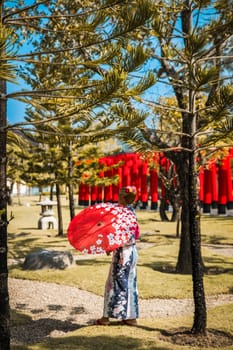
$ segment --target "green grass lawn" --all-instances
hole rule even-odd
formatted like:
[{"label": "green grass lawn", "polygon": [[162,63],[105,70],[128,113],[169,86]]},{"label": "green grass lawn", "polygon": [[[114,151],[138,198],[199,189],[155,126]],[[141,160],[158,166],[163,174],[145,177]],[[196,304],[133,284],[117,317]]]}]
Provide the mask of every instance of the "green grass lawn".
[{"label": "green grass lawn", "polygon": [[[205,350],[215,350],[215,346],[202,347],[182,346],[169,343],[166,339],[161,340],[161,334],[168,332],[175,332],[180,327],[190,329],[192,325],[192,317],[186,316],[187,317],[165,318],[161,318],[146,320],[142,320],[137,327],[131,327],[115,325],[108,327],[91,326],[83,327],[68,333],[65,337],[49,338],[40,343],[31,345],[13,345],[11,350],[50,350],[54,349],[59,350],[120,350],[125,349],[148,350],[196,350],[200,349]],[[229,334],[233,334],[233,324],[232,319],[233,309],[233,305],[217,307],[210,310],[208,314],[208,326],[210,330],[216,330]],[[25,316],[20,319],[18,315],[18,321],[25,325],[31,321]],[[233,345],[217,347],[218,349],[225,350],[233,350]]]},{"label": "green grass lawn", "polygon": [[[137,245],[139,253],[138,274],[138,283],[140,298],[192,298],[192,277],[187,275],[174,274],[179,248],[179,239],[175,237],[176,224],[171,222],[165,223],[161,222],[157,212],[147,211],[137,211],[141,234],[141,238]],[[77,349],[81,350],[104,349],[116,350],[121,349],[146,349],[150,350],[159,349],[163,350],[180,349],[180,346],[168,344],[159,339],[160,329],[164,330],[179,326],[191,328],[192,322],[192,314],[188,317],[175,319],[169,318],[143,321],[142,325],[135,330],[128,327],[116,326],[105,329],[93,326],[82,328],[69,334],[65,337],[48,340],[43,344],[18,347],[14,345],[13,349],[30,350],[59,349]],[[22,262],[28,253],[41,249],[49,249],[67,251],[78,257],[82,255],[71,247],[66,237],[66,231],[69,221],[69,214],[67,206],[63,208],[64,237],[58,237],[56,230],[37,230],[40,208],[33,200],[25,199],[25,203],[30,201],[30,205],[15,205],[7,210],[12,212],[15,218],[8,226],[8,251],[9,263],[14,259],[18,259]],[[231,247],[233,243],[233,217],[219,217],[203,216],[201,221],[202,243],[202,253],[205,266],[208,272],[204,278],[206,296],[210,295],[232,293],[233,289],[233,256],[224,254],[221,249],[213,249],[213,245]],[[102,295],[111,257],[103,256],[94,257],[90,256],[83,257],[78,259],[75,265],[65,270],[48,270],[26,271],[21,269],[21,263],[9,266],[9,276],[19,278],[51,282],[75,286]],[[208,318],[208,327],[233,333],[233,305],[227,305],[209,310]],[[25,322],[26,315],[21,315],[20,322]],[[195,349],[185,345],[184,349]],[[14,315],[14,323],[19,318]],[[233,349],[232,346],[225,349]]]},{"label": "green grass lawn", "polygon": [[[138,211],[137,214],[141,231],[141,239],[138,243],[139,256],[138,271],[138,282],[141,298],[150,298],[154,297],[163,298],[192,298],[192,279],[190,275],[180,275],[174,273],[179,249],[179,239],[175,237],[176,223],[164,223],[160,221],[158,213],[149,211]],[[39,216],[39,206],[33,205],[29,207],[16,206],[12,208],[15,219],[11,221],[8,229],[9,233],[9,259],[24,259],[28,253],[41,249],[49,249],[70,251],[74,256],[82,255],[70,246],[66,236],[66,229],[69,223],[68,209],[64,208],[64,237],[58,237],[56,230],[37,230],[37,223]],[[232,265],[233,257],[218,254],[208,246],[213,243],[213,237],[216,237],[215,244],[233,244],[233,218],[224,217],[211,217],[203,216],[202,221],[203,246],[202,251],[205,266],[209,272],[204,278],[206,295],[211,295],[231,292],[233,283]],[[14,265],[10,267],[10,276],[19,278],[32,279],[75,286],[102,295],[109,264],[111,258],[103,255],[94,257],[88,255],[85,259],[77,260],[76,265],[64,271],[60,270],[44,270],[30,271],[22,270],[21,265]]]}]

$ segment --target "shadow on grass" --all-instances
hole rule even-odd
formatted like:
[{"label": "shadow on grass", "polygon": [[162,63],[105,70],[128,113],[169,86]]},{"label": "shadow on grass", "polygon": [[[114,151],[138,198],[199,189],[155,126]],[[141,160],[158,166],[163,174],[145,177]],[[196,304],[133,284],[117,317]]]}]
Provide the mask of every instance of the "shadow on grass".
[{"label": "shadow on grass", "polygon": [[[36,238],[32,238],[32,236],[30,233],[21,232],[21,233],[16,235],[14,234],[8,234],[9,241],[12,246],[12,247],[10,250],[10,258],[15,258],[15,259],[19,258],[23,258],[25,255],[31,251],[31,245],[35,244],[35,242],[39,240],[36,236]],[[14,239],[19,237],[21,238],[24,237],[26,238],[20,239]]]},{"label": "shadow on grass", "polygon": [[10,243],[12,247],[10,250],[10,258],[16,258],[14,259],[23,258],[28,254],[34,252],[41,249],[50,249],[54,250],[54,247],[58,247],[58,249],[62,249],[65,248],[65,244],[63,248],[63,241],[61,240],[66,237],[62,237],[62,239],[59,236],[56,240],[56,237],[47,234],[46,237],[51,237],[51,240],[50,240],[43,242],[43,247],[42,244],[41,239],[39,236],[33,237],[32,233],[30,232],[25,232],[23,231],[17,234],[12,233],[8,233],[9,243]]},{"label": "shadow on grass", "polygon": [[39,228],[34,226],[35,227],[21,227],[21,229],[26,231],[30,230],[37,231],[41,231]]},{"label": "shadow on grass", "polygon": [[208,347],[215,348],[219,349],[233,344],[233,338],[231,334],[226,332],[213,329],[207,329],[205,334],[193,334],[190,330],[183,328],[167,331],[162,330],[161,333],[160,340],[167,341],[173,344],[182,346],[187,345],[198,349]]},{"label": "shadow on grass", "polygon": [[[207,242],[209,244],[223,245],[224,244],[224,240],[228,241],[226,237],[225,240],[223,236],[219,236],[215,235],[211,236],[202,235],[202,240],[203,242]],[[227,243],[225,243],[226,245],[227,245]],[[228,246],[229,244],[228,242]]]},{"label": "shadow on grass", "polygon": [[152,218],[153,219],[149,218],[144,218],[146,219],[140,218],[140,224],[148,224],[150,222],[161,222],[161,220]]},{"label": "shadow on grass", "polygon": [[[233,274],[232,262],[226,262],[226,260],[222,257],[209,257],[205,258],[205,263],[207,263],[212,266],[205,266],[204,264],[203,272],[207,275],[218,275],[226,273]],[[155,271],[156,271],[168,274],[178,274],[176,270],[176,267],[172,262],[163,260],[165,261],[160,261],[142,264],[138,264],[138,266],[142,266],[150,268]]]},{"label": "shadow on grass", "polygon": [[[40,344],[40,349],[42,350],[46,349],[47,350],[53,349],[60,350],[78,350],[76,349],[85,350],[95,350],[97,349],[106,350],[139,349],[144,348],[147,344],[147,348],[151,350],[166,350],[169,348],[166,346],[161,346],[156,345],[156,340],[152,340],[140,339],[136,337],[114,335],[109,330],[109,335],[106,327],[106,334],[96,335],[91,335],[91,328],[90,333],[86,336],[82,334],[78,335],[73,335],[64,337],[50,338],[45,342]],[[138,327],[134,327],[136,333],[136,328],[140,328],[146,331],[154,331],[163,332],[160,329],[141,326],[136,326]],[[77,330],[84,327],[79,327],[75,329]],[[110,326],[112,329],[113,332],[112,326]],[[91,326],[84,326],[89,327]]]},{"label": "shadow on grass", "polygon": [[217,215],[213,215],[209,216],[202,216],[201,219],[206,222],[209,221],[213,221],[213,219],[217,219],[215,220],[220,221],[226,222],[227,221],[232,221],[233,217],[232,219],[232,216],[226,216],[222,215],[224,216],[219,215],[215,216]]},{"label": "shadow on grass", "polygon": [[[134,327],[129,327],[130,332],[128,333],[125,325],[119,325],[119,322],[115,321],[108,327],[99,327],[93,326],[93,322],[89,325],[85,325],[74,323],[72,318],[68,316],[66,320],[62,320],[49,318],[42,318],[37,320],[33,320],[28,316],[14,310],[12,310],[11,333],[11,337],[12,349],[27,350],[31,349],[35,345],[37,349],[44,350],[50,350],[54,349],[59,350],[94,350],[98,349],[105,350],[139,349],[158,350],[167,350],[172,349],[173,344],[183,347],[188,345],[195,348],[198,347],[199,349],[209,347],[218,349],[233,344],[233,336],[229,333],[213,329],[207,329],[207,335],[196,335],[191,333],[190,329],[184,327],[173,329],[163,329],[139,324]],[[137,334],[137,330],[141,330],[149,333],[141,338]],[[60,309],[60,305],[53,304],[49,309],[54,310]],[[77,309],[76,312],[81,313],[86,310]],[[132,328],[135,336],[129,336]],[[156,332],[159,334],[148,336],[151,332]],[[119,337],[119,327],[122,327],[121,333]],[[85,333],[80,330],[86,328]],[[163,342],[167,343],[161,344]]]},{"label": "shadow on grass", "polygon": [[[11,342],[14,349],[29,349],[34,344],[40,343],[39,348],[48,350],[51,349],[61,350],[68,349],[97,350],[95,349],[108,350],[135,349],[140,348],[145,344],[145,340],[134,337],[126,336],[119,337],[113,333],[115,326],[124,327],[124,328],[129,326],[119,326],[119,323],[115,322],[110,327],[100,327],[101,332],[106,331],[107,334],[97,335],[92,335],[96,330],[96,329],[92,331],[93,323],[89,325],[84,325],[72,322],[73,319],[59,320],[48,318],[42,318],[37,320],[33,320],[28,316],[27,316],[14,310],[12,312],[14,316],[11,326]],[[157,331],[161,333],[163,330],[151,327],[140,325],[134,327],[136,332],[136,328],[151,332]],[[83,327],[90,328],[87,336],[82,334],[68,335],[69,332],[77,331]],[[149,350],[166,350],[168,347],[159,347],[154,345],[154,339],[153,342],[148,340]],[[21,321],[17,322],[18,317]]]},{"label": "shadow on grass", "polygon": [[[35,240],[39,239],[37,237],[32,239],[31,236],[32,238],[32,234],[27,232],[21,232],[17,234],[12,233],[8,233],[8,238],[11,239],[16,239],[23,237],[30,237],[30,238],[32,241]],[[17,243],[17,245],[19,241],[17,239]]]},{"label": "shadow on grass", "polygon": [[142,266],[150,268],[153,270],[160,272],[167,273],[176,274],[176,267],[171,262],[167,261],[158,261],[160,262],[155,262],[143,264],[139,264],[137,265]]},{"label": "shadow on grass", "polygon": [[103,265],[101,266],[105,265],[109,265],[109,259],[108,261],[100,258],[94,259],[94,260],[90,258],[84,259],[86,258],[79,259],[78,258],[75,262],[76,265],[81,266],[93,266],[94,263],[95,266],[100,265],[98,266]]},{"label": "shadow on grass", "polygon": [[[127,336],[120,336],[101,335],[97,336],[90,336],[86,337],[82,336],[76,336],[66,337],[66,339],[50,339],[46,347],[41,349],[45,350],[53,349],[62,350],[66,349],[73,350],[81,349],[79,350],[94,350],[98,349],[105,350],[139,349],[145,348],[145,340]],[[156,346],[154,341],[149,342],[147,341],[148,345],[147,349],[154,350],[166,350],[169,348],[166,346]]]},{"label": "shadow on grass", "polygon": [[205,263],[207,263],[211,266],[205,266],[204,269],[205,274],[210,275],[217,275],[225,273],[233,274],[232,262],[227,262],[224,256],[223,257],[219,257],[219,256],[217,257],[205,257]]},{"label": "shadow on grass", "polygon": [[63,321],[49,318],[42,318],[37,320],[30,320],[30,322],[22,324],[16,326],[12,325],[11,328],[11,339],[12,343],[16,344],[20,343],[25,344],[29,343],[32,344],[42,341],[44,338],[49,336],[53,331],[65,333],[79,329],[84,326],[78,324],[72,323],[71,319]]}]

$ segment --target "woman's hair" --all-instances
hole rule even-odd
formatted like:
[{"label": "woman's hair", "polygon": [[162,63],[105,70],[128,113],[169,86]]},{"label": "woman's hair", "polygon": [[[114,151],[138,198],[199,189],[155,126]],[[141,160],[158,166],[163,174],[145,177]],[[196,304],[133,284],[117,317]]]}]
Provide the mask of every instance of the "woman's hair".
[{"label": "woman's hair", "polygon": [[120,188],[119,193],[119,195],[123,196],[125,200],[126,204],[132,204],[136,198],[136,187],[134,186],[128,186]]}]

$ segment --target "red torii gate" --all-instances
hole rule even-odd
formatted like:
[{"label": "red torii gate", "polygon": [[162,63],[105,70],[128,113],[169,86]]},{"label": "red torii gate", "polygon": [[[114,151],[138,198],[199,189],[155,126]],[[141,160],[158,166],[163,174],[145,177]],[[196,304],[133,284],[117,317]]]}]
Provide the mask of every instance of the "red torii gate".
[{"label": "red torii gate", "polygon": [[[116,169],[113,169],[99,175],[110,177],[117,174],[119,177],[119,182],[117,185],[99,186],[91,186],[81,183],[79,186],[79,205],[88,205],[100,202],[118,202],[118,192],[120,187],[131,185],[136,186],[138,193],[137,200],[141,200],[141,209],[147,209],[150,198],[150,209],[157,210],[159,198],[159,190],[162,197],[164,192],[163,187],[158,180],[158,162],[165,162],[169,167],[169,160],[157,153],[154,156],[152,160],[145,159],[139,153],[121,153],[123,154],[113,155],[101,158],[99,161],[109,166],[120,162],[124,163]],[[216,159],[209,162],[207,167],[201,166],[199,174],[200,191],[199,196],[204,213],[209,213],[213,209],[217,208],[219,214],[225,214],[227,209],[233,209],[233,182],[232,178],[233,162],[233,147],[227,156],[221,160]]]}]

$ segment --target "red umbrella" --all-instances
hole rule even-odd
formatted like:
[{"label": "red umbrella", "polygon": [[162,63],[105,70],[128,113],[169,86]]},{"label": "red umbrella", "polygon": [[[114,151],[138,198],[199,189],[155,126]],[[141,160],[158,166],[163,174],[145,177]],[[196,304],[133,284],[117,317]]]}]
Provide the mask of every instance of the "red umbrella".
[{"label": "red umbrella", "polygon": [[121,206],[117,204],[107,203],[101,203],[89,207],[83,210],[73,218],[68,227],[68,237],[69,241],[73,247],[82,252],[90,254],[99,254],[115,250],[127,243],[133,234],[138,232],[138,224],[135,216],[130,209]]}]

